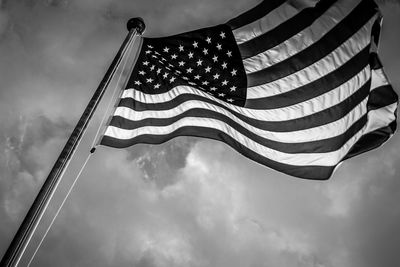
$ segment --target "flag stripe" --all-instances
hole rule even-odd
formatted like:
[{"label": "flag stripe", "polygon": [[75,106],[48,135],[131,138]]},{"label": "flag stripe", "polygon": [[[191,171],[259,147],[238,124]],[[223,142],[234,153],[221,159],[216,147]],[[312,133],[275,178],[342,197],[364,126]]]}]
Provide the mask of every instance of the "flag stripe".
[{"label": "flag stripe", "polygon": [[[249,95],[246,103],[246,107],[255,109],[276,108],[292,105],[305,101],[325,93],[335,88],[357,76],[360,71],[369,72],[368,61],[368,56],[369,50],[367,46],[362,51],[345,63],[333,71],[329,73],[330,67],[324,68],[315,68],[315,72],[328,72],[325,76],[319,76],[315,75],[313,78],[317,78],[316,80],[304,85],[297,84],[288,80],[283,83],[290,90],[288,91],[284,92],[265,97],[261,97],[259,93],[254,100],[252,93],[255,91],[249,88]],[[291,89],[292,86],[298,88]],[[322,65],[326,67],[330,65]],[[264,88],[269,86],[263,86]]]},{"label": "flag stripe", "polygon": [[268,14],[265,15],[259,19],[252,22],[234,30],[233,31],[234,36],[237,43],[240,44],[256,37],[271,30],[282,23],[296,15],[300,10],[295,8],[287,1],[286,1]]},{"label": "flag stripe", "polygon": [[[273,141],[291,143],[297,143],[314,141],[331,138],[343,134],[347,125],[351,125],[361,118],[367,111],[366,107],[365,107],[367,99],[365,99],[344,117],[330,123],[315,127],[296,131],[284,132],[275,132],[266,130],[259,128],[257,124],[249,124],[248,121],[240,119],[228,110],[220,110],[211,105],[206,105],[203,107],[196,107],[190,108],[189,104],[184,108],[181,109],[181,113],[195,117],[197,112],[201,117],[215,117],[214,113],[218,113],[224,116],[225,120],[230,120],[239,125],[248,129],[254,133],[269,139]],[[111,120],[110,124],[124,129],[132,129],[146,125],[166,125],[171,123],[167,121],[173,118],[178,118],[179,115],[171,114],[161,114],[162,118],[147,116],[137,112],[136,113],[128,108],[120,108],[116,111],[115,115],[117,119],[115,121]],[[160,122],[165,120],[167,122]]]},{"label": "flag stripe", "polygon": [[353,147],[343,160],[347,159],[368,151],[376,148],[380,146],[385,142],[393,135],[396,130],[397,126],[396,120],[397,108],[397,103],[395,103],[380,109],[371,111],[368,113],[369,117],[368,120],[370,124],[366,129],[366,133],[360,139]]},{"label": "flag stripe", "polygon": [[239,45],[239,49],[241,53],[243,59],[245,59],[256,55],[266,50],[268,50],[274,47],[290,38],[299,33],[308,27],[320,16],[324,14],[336,0],[323,0],[318,2],[314,8],[308,8],[301,11],[296,15],[273,29],[259,36]]},{"label": "flag stripe", "polygon": [[[331,100],[327,96],[326,106],[302,108],[295,109],[285,108],[274,110],[258,110],[240,109],[244,112],[240,112],[228,108],[224,105],[210,99],[197,96],[197,99],[183,99],[186,95],[180,95],[172,101],[162,104],[147,104],[136,101],[130,103],[125,100],[121,100],[120,105],[125,105],[129,107],[118,107],[115,112],[115,115],[119,115],[127,118],[136,118],[140,119],[151,118],[165,118],[172,117],[174,114],[182,112],[192,108],[198,108],[211,109],[220,112],[228,111],[241,120],[253,126],[264,130],[277,132],[294,131],[302,130],[320,126],[338,120],[343,117],[368,96],[370,82],[366,82],[360,89],[339,103],[329,106]],[[156,110],[163,106],[164,110]],[[185,97],[192,98],[191,94]],[[138,110],[146,110],[141,112]]]},{"label": "flag stripe", "polygon": [[245,25],[249,24],[265,16],[275,9],[276,8],[285,2],[285,0],[265,0],[253,8],[236,17],[233,19],[229,20],[226,24],[233,30],[244,26]]},{"label": "flag stripe", "polygon": [[[274,81],[299,71],[311,65],[329,54],[349,38],[361,28],[370,26],[368,22],[376,13],[376,11],[370,9],[364,8],[360,11],[347,17],[332,30],[317,42],[293,56],[272,66],[247,75],[248,83],[249,87],[260,85]],[[357,11],[362,8],[356,8]],[[361,7],[362,3],[358,6]]]},{"label": "flag stripe", "polygon": [[360,139],[352,148],[349,152],[343,159],[344,160],[345,160],[358,155],[374,149],[379,147],[385,143],[392,135],[396,130],[397,126],[396,122],[394,121],[388,126],[386,126],[367,134],[363,135]]},{"label": "flag stripe", "polygon": [[110,123],[111,126],[127,130],[150,126],[167,126],[173,124],[182,119],[187,118],[194,120],[193,118],[204,118],[222,121],[245,136],[254,141],[281,152],[288,153],[320,153],[331,152],[339,149],[346,141],[363,128],[367,120],[367,115],[363,116],[348,128],[344,128],[344,124],[339,128],[347,130],[343,134],[329,138],[306,142],[299,143],[279,142],[272,140],[256,134],[257,131],[251,131],[250,127],[243,126],[236,122],[232,119],[217,112],[206,110],[192,109],[171,118],[165,119],[152,118],[139,121],[131,121],[116,115]]},{"label": "flag stripe", "polygon": [[333,6],[336,8],[331,8],[328,10],[329,14],[324,14],[313,24],[305,29],[300,33],[295,35],[272,48],[261,52],[251,57],[244,59],[244,64],[248,73],[249,71],[246,66],[256,62],[266,67],[270,66],[286,59],[294,55],[303,50],[318,40],[338,24],[338,22],[342,21],[358,3],[357,1],[337,1],[339,2]]},{"label": "flag stripe", "polygon": [[379,58],[377,53],[375,52],[371,52],[370,57],[370,61],[371,69],[379,69],[383,68],[383,66]]},{"label": "flag stripe", "polygon": [[397,103],[398,99],[398,97],[396,93],[392,88],[390,85],[384,85],[386,86],[379,87],[374,90],[370,93],[369,99],[367,104],[368,110],[374,110],[390,105],[394,103]]},{"label": "flag stripe", "polygon": [[[213,112],[218,112],[227,118],[257,134],[273,141],[291,143],[296,143],[316,141],[323,139],[328,139],[343,134],[347,125],[352,125],[364,115],[365,115],[367,111],[365,106],[368,99],[365,99],[345,116],[335,121],[316,127],[296,131],[284,132],[276,132],[259,129],[257,124],[250,125],[246,120],[242,120],[227,110],[220,110],[216,111],[212,108],[214,107],[194,108],[204,115]],[[133,113],[128,109],[120,109],[115,115],[116,121],[111,120],[110,124],[125,129],[134,129],[134,127],[139,127],[144,120],[152,120],[156,119],[148,116],[144,118],[138,113]],[[186,112],[193,109],[187,109],[182,112]],[[164,119],[169,119],[172,117],[167,117]],[[131,116],[135,114],[135,118]]]},{"label": "flag stripe", "polygon": [[269,166],[274,169],[294,176],[307,179],[324,180],[330,177],[335,167],[327,166],[295,166],[274,161],[258,153],[251,150],[226,134],[210,128],[195,126],[186,127],[180,128],[169,134],[163,135],[158,135],[148,134],[139,136],[134,139],[120,139],[107,135],[104,136],[101,142],[102,145],[118,148],[122,148],[141,143],[148,144],[160,144],[168,141],[176,137],[183,136],[187,136],[202,137],[221,141],[230,146],[246,157],[265,166]]},{"label": "flag stripe", "polygon": [[[263,155],[267,155],[271,160],[280,162],[286,164],[301,166],[310,166],[314,165],[323,166],[334,166],[343,158],[354,144],[363,134],[363,130],[361,130],[349,139],[337,150],[324,153],[286,153],[275,150],[262,144],[256,142],[231,127],[223,121],[206,118],[185,117],[172,124],[165,126],[147,126],[130,130],[121,129],[113,126],[109,126],[106,132],[106,136],[113,136],[119,139],[132,139],[133,141],[139,136],[148,134],[159,135],[168,135],[180,128],[187,127],[203,127],[215,129],[220,132],[239,142],[241,146],[245,146],[253,151]],[[202,132],[198,136],[202,137]]]}]

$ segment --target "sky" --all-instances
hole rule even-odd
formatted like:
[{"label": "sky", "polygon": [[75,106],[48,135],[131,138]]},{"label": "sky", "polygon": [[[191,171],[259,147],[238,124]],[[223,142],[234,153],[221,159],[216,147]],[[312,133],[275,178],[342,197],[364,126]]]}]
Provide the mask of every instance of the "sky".
[{"label": "sky", "polygon": [[[383,147],[344,162],[331,179],[326,181],[310,181],[287,176],[250,161],[220,142],[183,136],[158,146],[139,145],[125,149],[99,148],[91,158],[72,192],[32,261],[31,266],[128,266],[141,267],[188,266],[199,267],[218,266],[241,267],[272,266],[353,267],[400,266],[400,204],[400,136],[395,134]],[[163,36],[222,23],[257,4],[259,0],[47,0],[0,0],[0,256],[4,252],[86,105],[127,33],[125,23],[130,17],[143,16],[147,26],[145,36]],[[378,1],[384,16],[380,50],[380,55],[388,75],[396,91],[400,93],[400,6],[399,1]],[[103,102],[95,116],[54,198],[22,260],[22,267],[27,264],[86,156],[107,102]]]}]

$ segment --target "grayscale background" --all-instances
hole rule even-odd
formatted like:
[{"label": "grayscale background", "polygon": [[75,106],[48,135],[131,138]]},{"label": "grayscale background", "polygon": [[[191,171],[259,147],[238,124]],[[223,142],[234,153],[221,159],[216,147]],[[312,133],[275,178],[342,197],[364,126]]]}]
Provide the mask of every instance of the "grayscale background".
[{"label": "grayscale background", "polygon": [[[166,266],[231,267],[261,266],[292,267],[300,266],[315,267],[400,267],[400,135],[396,135],[381,148],[344,162],[330,180],[322,182],[297,179],[266,168],[245,158],[222,143],[211,140],[181,137],[159,146],[140,145],[123,150],[100,147],[90,161],[35,257],[31,267],[98,266],[162,267]],[[222,23],[257,4],[258,0],[9,0],[0,0],[0,255],[2,255],[88,101],[127,33],[125,23],[131,17],[142,16],[147,24],[146,36],[162,36]],[[380,54],[387,73],[396,91],[400,93],[400,1],[379,1],[384,17]],[[28,250],[31,254],[72,181],[87,153],[96,128],[90,127],[61,185]],[[100,122],[101,114],[94,118],[94,126]]]}]

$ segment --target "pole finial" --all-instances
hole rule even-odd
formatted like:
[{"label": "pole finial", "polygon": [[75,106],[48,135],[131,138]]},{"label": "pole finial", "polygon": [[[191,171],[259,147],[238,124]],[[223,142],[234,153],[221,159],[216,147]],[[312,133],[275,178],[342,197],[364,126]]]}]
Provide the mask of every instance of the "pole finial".
[{"label": "pole finial", "polygon": [[143,19],[139,17],[135,17],[137,18],[132,18],[128,20],[127,24],[127,28],[129,32],[132,29],[136,29],[139,34],[142,34],[145,30],[146,27]]}]

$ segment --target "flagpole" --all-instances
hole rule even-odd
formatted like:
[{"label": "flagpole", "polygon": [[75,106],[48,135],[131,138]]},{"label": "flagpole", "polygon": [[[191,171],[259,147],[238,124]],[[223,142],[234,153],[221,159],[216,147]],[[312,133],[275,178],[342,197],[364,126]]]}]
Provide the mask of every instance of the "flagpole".
[{"label": "flagpole", "polygon": [[[137,35],[141,35],[145,28],[144,21],[140,18],[132,18],[127,23],[127,28],[129,32],[126,37],[112,62],[87,106],[64,147],[30,208],[3,257],[0,263],[1,267],[13,267],[17,266],[41,217],[42,217],[53,193],[55,192],[56,186],[59,182],[64,169],[69,161],[74,151],[97,107],[102,97],[126,51],[130,40]],[[94,149],[90,151],[93,153]]]}]

